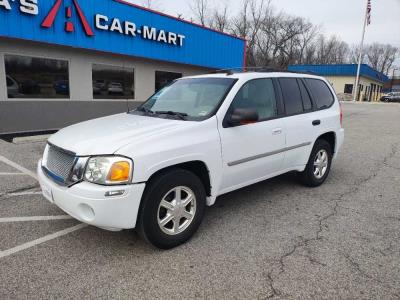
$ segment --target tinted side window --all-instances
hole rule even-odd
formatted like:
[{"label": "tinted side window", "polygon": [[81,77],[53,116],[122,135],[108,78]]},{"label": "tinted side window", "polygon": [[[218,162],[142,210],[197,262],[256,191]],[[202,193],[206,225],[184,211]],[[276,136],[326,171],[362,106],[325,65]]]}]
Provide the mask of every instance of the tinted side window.
[{"label": "tinted side window", "polygon": [[281,78],[279,80],[285,105],[286,114],[291,115],[298,114],[303,112],[303,107],[301,94],[298,83],[296,78]]},{"label": "tinted side window", "polygon": [[274,87],[271,79],[259,79],[255,80],[252,80],[243,85],[243,86],[237,94],[231,105],[229,112],[232,113],[234,109],[241,108],[252,108],[256,109],[259,115],[259,120],[264,120],[272,118],[277,116],[277,106]]},{"label": "tinted side window", "polygon": [[316,79],[306,79],[306,81],[311,90],[311,92],[313,95],[314,102],[315,102],[318,109],[326,108],[331,106],[334,102],[334,98],[329,88],[324,81]]},{"label": "tinted side window", "polygon": [[312,103],[311,98],[302,80],[300,80],[299,78],[298,83],[300,87],[301,94],[303,102],[303,105],[304,111],[308,111],[312,110]]}]

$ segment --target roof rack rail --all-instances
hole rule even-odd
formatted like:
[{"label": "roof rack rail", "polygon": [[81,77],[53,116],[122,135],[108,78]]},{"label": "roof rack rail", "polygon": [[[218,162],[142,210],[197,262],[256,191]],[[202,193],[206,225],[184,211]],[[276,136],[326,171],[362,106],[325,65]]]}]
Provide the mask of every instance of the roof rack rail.
[{"label": "roof rack rail", "polygon": [[294,71],[281,69],[265,66],[263,67],[244,67],[232,68],[215,70],[210,73],[213,74],[222,74],[224,73],[228,75],[231,75],[239,73],[257,72],[264,73],[278,72],[287,73],[300,73],[314,75],[319,75],[315,73],[310,71]]}]

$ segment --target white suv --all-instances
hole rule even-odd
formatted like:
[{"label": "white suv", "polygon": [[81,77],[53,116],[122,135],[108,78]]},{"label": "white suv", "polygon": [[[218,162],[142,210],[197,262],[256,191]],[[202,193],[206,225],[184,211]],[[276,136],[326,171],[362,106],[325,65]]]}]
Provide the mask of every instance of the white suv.
[{"label": "white suv", "polygon": [[44,197],[78,220],[108,230],[137,228],[142,237],[157,247],[167,249],[187,241],[198,229],[204,214],[205,206],[214,204],[218,196],[290,171],[297,171],[302,182],[311,187],[320,186],[328,176],[332,162],[343,142],[344,134],[341,123],[342,115],[339,102],[329,83],[323,78],[306,74],[262,72],[216,74],[182,78],[165,87],[134,111],[89,121],[63,129],[51,137],[37,169]]}]

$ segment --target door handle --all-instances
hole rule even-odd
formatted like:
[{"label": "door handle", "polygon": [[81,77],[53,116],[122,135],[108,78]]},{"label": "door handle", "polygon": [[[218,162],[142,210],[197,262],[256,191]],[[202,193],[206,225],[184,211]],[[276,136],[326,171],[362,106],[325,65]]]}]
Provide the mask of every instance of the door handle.
[{"label": "door handle", "polygon": [[321,120],[314,120],[312,123],[313,126],[317,126],[321,124]]},{"label": "door handle", "polygon": [[282,128],[277,128],[272,130],[273,135],[278,135],[282,133]]}]

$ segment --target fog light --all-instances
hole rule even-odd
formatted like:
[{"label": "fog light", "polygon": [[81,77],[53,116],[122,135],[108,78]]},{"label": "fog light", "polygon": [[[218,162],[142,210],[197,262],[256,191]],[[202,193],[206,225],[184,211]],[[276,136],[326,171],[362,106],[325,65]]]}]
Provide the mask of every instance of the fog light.
[{"label": "fog light", "polygon": [[85,204],[81,204],[77,207],[79,207],[80,215],[83,220],[89,222],[93,221],[95,218],[95,213],[94,211],[89,205]]}]

